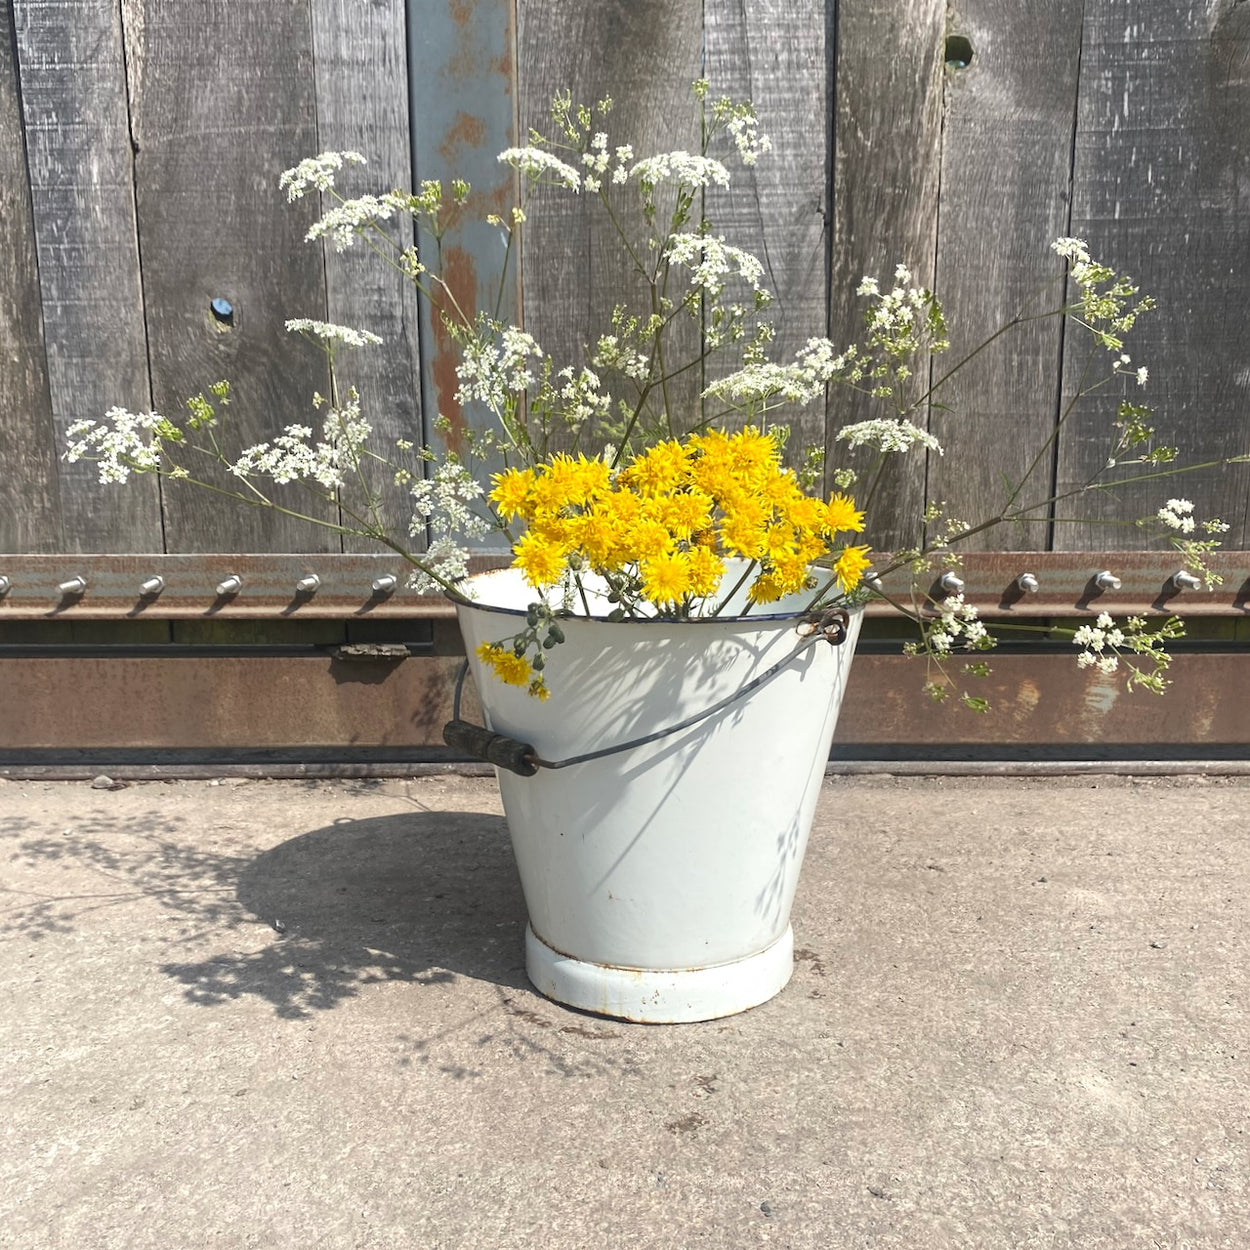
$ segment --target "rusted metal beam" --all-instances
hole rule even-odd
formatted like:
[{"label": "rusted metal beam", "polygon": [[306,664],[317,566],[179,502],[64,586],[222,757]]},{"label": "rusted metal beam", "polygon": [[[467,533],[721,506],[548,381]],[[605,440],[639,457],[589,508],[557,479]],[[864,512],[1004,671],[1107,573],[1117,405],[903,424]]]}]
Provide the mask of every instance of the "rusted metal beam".
[{"label": "rusted metal beam", "polygon": [[[337,748],[353,756],[429,747],[433,758],[446,758],[440,731],[450,715],[459,657],[453,655],[391,656],[347,662],[316,652],[305,656],[0,657],[0,757],[52,751],[214,750],[225,756],[246,750],[331,751]],[[1178,653],[1169,672],[1174,684],[1165,697],[1126,693],[1123,678],[1077,668],[1071,653],[990,654],[991,676],[968,680],[968,692],[989,698],[993,710],[984,716],[932,702],[922,691],[924,662],[864,651],[854,661],[834,748],[863,757],[940,745],[944,752],[1022,746],[1040,752],[1052,747],[1157,749],[1189,748],[1194,755],[1250,756],[1250,650]],[[461,715],[481,723],[472,684],[467,685]]]},{"label": "rusted metal beam", "polygon": [[[372,554],[0,555],[1,619],[155,620],[160,619],[293,619],[450,618],[455,613],[444,598],[416,595],[405,587],[409,566],[393,553]],[[1174,553],[1144,552],[1082,553],[972,553],[951,570],[964,584],[965,597],[987,618],[1046,618],[1092,614],[1173,613],[1190,616],[1250,616],[1250,551],[1216,551],[1208,562],[1224,582],[1214,590],[1183,590],[1172,579],[1182,566]],[[911,574],[900,569],[882,579],[885,592],[899,602],[929,608],[946,595],[939,582],[946,569],[937,564],[920,582],[916,599]],[[507,563],[504,555],[482,556],[471,562],[475,571]],[[888,603],[873,603],[867,611],[876,617],[895,614]],[[1120,584],[1101,589],[1095,579],[1104,571]],[[1037,581],[1036,591],[1021,589],[1020,579],[1029,574]],[[374,589],[380,579],[394,579],[393,589]]]}]

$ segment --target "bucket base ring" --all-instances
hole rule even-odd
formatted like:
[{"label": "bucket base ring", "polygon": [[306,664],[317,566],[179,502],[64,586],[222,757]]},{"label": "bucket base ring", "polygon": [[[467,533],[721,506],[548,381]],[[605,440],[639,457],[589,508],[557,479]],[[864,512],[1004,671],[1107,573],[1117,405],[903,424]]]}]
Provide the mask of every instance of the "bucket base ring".
[{"label": "bucket base ring", "polygon": [[736,1014],[771,999],[788,983],[793,971],[793,933],[789,925],[782,936],[765,949],[740,960],[708,967],[668,970],[626,968],[575,959],[550,948],[526,925],[526,968],[529,979],[540,993],[554,1001],[592,1013],[642,1023],[670,1023],[703,1021]]}]

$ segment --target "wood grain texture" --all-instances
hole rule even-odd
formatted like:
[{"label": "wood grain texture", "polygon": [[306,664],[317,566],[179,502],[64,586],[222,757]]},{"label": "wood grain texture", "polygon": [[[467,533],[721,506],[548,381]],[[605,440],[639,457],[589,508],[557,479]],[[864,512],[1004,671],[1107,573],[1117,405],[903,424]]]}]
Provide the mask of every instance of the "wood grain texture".
[{"label": "wood grain texture", "polygon": [[[60,445],[68,424],[83,418],[98,419],[114,404],[144,410],[150,403],[122,42],[117,5],[104,0],[70,4],[60,0],[17,0],[13,7],[52,415]],[[161,550],[157,482],[139,481],[126,490],[101,489],[94,464],[58,465],[63,546],[71,551]]]},{"label": "wood grain texture", "polygon": [[[889,280],[897,263],[906,263],[925,285],[933,284],[939,191],[945,0],[920,0],[903,6],[888,0],[838,6],[834,67],[833,234],[830,289],[831,338],[837,343],[853,343],[862,335],[864,303],[853,294],[865,274]],[[917,531],[894,520],[919,517],[925,500],[925,465],[918,454],[892,462],[873,499],[865,537],[881,549],[917,541]],[[848,456],[843,445],[831,441],[834,432],[844,425],[888,414],[882,403],[840,388],[830,396],[829,465],[865,464]]]},{"label": "wood grain texture", "polygon": [[0,475],[0,552],[46,552],[63,548],[57,480],[57,451],[47,371],[29,181],[19,101],[15,39],[11,7],[0,18],[0,253],[8,262],[0,267],[0,464],[6,467]]},{"label": "wood grain texture", "polygon": [[[124,0],[141,241],[154,397],[158,409],[173,411],[221,377],[231,380],[233,398],[224,435],[231,448],[269,439],[289,423],[320,425],[310,401],[313,390],[326,390],[324,359],[318,349],[283,331],[285,318],[325,316],[325,289],[320,253],[301,242],[315,206],[305,200],[286,208],[277,187],[279,173],[316,149],[311,20],[307,0],[218,4],[207,0]],[[234,506],[184,483],[169,482],[166,491],[166,527],[170,551],[319,551],[339,549],[338,535],[266,510]],[[329,518],[330,510],[293,485],[272,492],[283,504]],[[216,298],[229,300],[234,315],[229,325],[215,319],[209,307]]]},{"label": "wood grain texture", "polygon": [[[1160,442],[1180,444],[1191,463],[1250,450],[1250,267],[1250,7],[1231,0],[1146,0],[1128,13],[1110,0],[1091,0],[1086,6],[1071,233],[1088,240],[1092,254],[1133,275],[1159,302],[1159,309],[1142,319],[1129,347],[1135,363],[1150,367],[1149,386],[1131,399],[1153,404]],[[1086,510],[1093,516],[1139,516],[1153,513],[1169,495],[1190,498],[1201,515],[1217,514],[1234,526],[1226,546],[1246,547],[1250,528],[1250,466],[1240,465],[1092,498]],[[1115,395],[1083,403],[1060,443],[1060,487],[1077,487],[1098,468],[1100,433],[1114,413]],[[1105,527],[1094,525],[1064,529],[1057,538],[1072,550],[1106,545]],[[1064,363],[1064,395],[1072,395],[1084,358],[1070,335]],[[1135,532],[1116,529],[1117,540],[1128,546]]]},{"label": "wood grain texture", "polygon": [[[405,0],[361,4],[358,0],[312,0],[318,150],[358,150],[368,158],[365,171],[344,170],[343,185],[349,194],[357,189],[377,193],[413,185],[408,106]],[[384,340],[383,346],[342,354],[339,382],[356,387],[379,450],[392,450],[397,439],[421,442],[420,361],[416,294],[410,284],[378,257],[359,245],[339,254],[326,245],[325,256],[328,320],[372,331]],[[403,533],[411,512],[405,492],[394,485],[393,472],[373,472],[369,490],[382,498],[381,519]],[[396,222],[395,236],[403,247],[412,244],[411,219]],[[363,492],[348,485],[344,500],[350,505],[363,507]],[[347,550],[370,549],[362,540],[344,539]]]},{"label": "wood grain texture", "polygon": [[[1045,6],[1024,6],[1001,0],[963,0],[957,11],[953,32],[971,41],[973,58],[965,69],[947,67],[936,285],[949,319],[952,348],[934,364],[939,377],[1017,314],[1059,307],[1063,299],[1062,264],[1047,245],[1068,232],[1070,169],[1080,57],[1081,0],[1057,0]],[[929,461],[929,497],[946,503],[948,514],[974,523],[995,512],[1036,462],[1036,467],[1018,502],[1045,501],[1053,483],[1054,449],[1044,448],[1057,420],[1062,323],[1054,317],[1015,328],[954,376],[936,397],[948,410],[934,411],[930,426],[946,453]],[[1035,523],[985,532],[978,549],[1043,550],[1049,545],[1045,511]]]},{"label": "wood grain texture", "polygon": [[[698,122],[690,87],[701,71],[702,4],[695,0],[520,0],[518,7],[518,82],[522,133],[531,127],[550,134],[549,105],[556,91],[571,90],[574,100],[590,105],[607,95],[615,104],[602,123],[610,148],[630,143],[636,158],[674,150],[699,151]],[[644,316],[650,312],[648,286],[637,277],[601,207],[584,196],[541,187],[533,199],[524,236],[524,305],[527,328],[559,363],[579,361],[585,346],[610,330],[612,309],[619,303]],[[700,385],[697,369],[669,384],[673,412],[698,413]],[[670,330],[671,360],[691,360],[699,353],[700,326],[679,321]],[[614,191],[614,204],[632,238],[642,237],[634,182]]]},{"label": "wood grain texture", "polygon": [[[716,229],[731,242],[755,253],[766,265],[766,283],[776,299],[767,312],[776,332],[771,358],[787,362],[808,339],[828,333],[829,229],[829,183],[831,120],[832,8],[822,0],[770,0],[749,4],[744,0],[708,0],[704,9],[707,76],[714,94],[751,99],[774,148],[749,170],[727,156],[734,180],[727,192],[713,187],[707,193],[707,212]],[[792,426],[791,453],[824,443],[826,409],[823,402],[781,416]]]}]

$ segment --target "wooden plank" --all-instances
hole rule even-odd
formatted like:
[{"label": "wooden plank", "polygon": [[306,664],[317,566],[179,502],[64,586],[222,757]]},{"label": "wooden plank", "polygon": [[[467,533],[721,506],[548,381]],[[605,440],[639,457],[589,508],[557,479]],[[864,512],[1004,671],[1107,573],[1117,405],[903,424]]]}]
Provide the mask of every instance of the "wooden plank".
[{"label": "wooden plank", "polygon": [[[518,8],[518,83],[522,134],[532,127],[550,134],[549,105],[556,92],[569,89],[575,101],[591,104],[610,95],[615,105],[602,123],[610,148],[631,143],[636,158],[672,150],[698,151],[697,115],[689,88],[701,71],[702,7],[700,0],[522,0]],[[580,362],[586,345],[611,330],[611,310],[620,302],[644,317],[650,312],[645,283],[636,278],[600,205],[562,190],[543,188],[534,196],[524,237],[524,303],[527,328],[559,364]],[[697,369],[671,384],[672,408],[697,413],[700,387]],[[674,357],[692,360],[698,351],[699,327],[674,325],[671,340]],[[639,238],[640,214],[633,210],[635,182],[616,197],[628,231]]]},{"label": "wooden plank", "polygon": [[[906,263],[922,283],[931,286],[934,276],[940,158],[945,0],[919,0],[902,6],[893,0],[838,5],[834,69],[833,234],[830,287],[830,338],[841,344],[857,341],[863,333],[864,302],[854,294],[866,274],[889,281],[898,262]],[[865,538],[885,549],[917,540],[918,530],[898,522],[920,517],[925,501],[925,464],[918,454],[895,460],[872,499],[858,498],[871,506]],[[830,468],[848,463],[862,468],[865,461],[848,456],[843,445],[833,442],[833,432],[844,425],[889,414],[881,400],[865,398],[842,387],[831,395],[828,440]]]},{"label": "wooden plank", "polygon": [[[1250,277],[1245,264],[1250,188],[1246,135],[1250,132],[1250,9],[1231,0],[1145,0],[1127,12],[1112,0],[1094,0],[1086,6],[1071,233],[1088,240],[1092,254],[1133,275],[1159,302],[1159,309],[1140,321],[1130,352],[1151,371],[1147,388],[1129,397],[1153,405],[1160,442],[1180,445],[1192,463],[1245,451],[1250,444],[1246,418],[1250,352]],[[1192,499],[1202,515],[1217,514],[1234,525],[1227,545],[1244,547],[1250,521],[1250,466],[1243,465],[1122,491],[1090,502],[1089,514],[1133,517],[1152,513],[1172,494]],[[1103,443],[1097,435],[1114,413],[1115,395],[1086,404],[1061,443],[1060,485],[1076,486],[1096,470]],[[1106,529],[1093,525],[1064,530],[1058,537],[1072,548],[1093,548],[1106,541]],[[1083,360],[1070,338],[1064,364],[1064,397],[1072,394]]]},{"label": "wooden plank", "polygon": [[[358,150],[369,160],[364,172],[344,170],[343,188],[376,193],[412,186],[406,46],[405,0],[386,0],[363,6],[350,0],[312,0],[318,149]],[[397,439],[421,442],[420,369],[416,294],[410,283],[375,255],[359,245],[340,254],[325,246],[325,271],[329,321],[372,331],[384,340],[382,347],[343,354],[340,381],[357,387],[379,451],[392,452]],[[383,498],[382,518],[404,534],[411,512],[406,491],[395,486],[392,472],[374,472],[369,488]],[[411,220],[396,222],[396,236],[404,247],[412,244]],[[368,550],[364,541],[346,539],[345,550]],[[360,491],[348,491],[348,503],[362,503]]]},{"label": "wooden plank", "polygon": [[[706,195],[706,211],[718,234],[756,254],[766,264],[766,284],[776,297],[767,314],[776,331],[770,358],[787,362],[810,337],[828,333],[829,228],[829,180],[831,136],[832,7],[818,0],[772,0],[747,6],[739,0],[709,0],[705,5],[706,72],[713,94],[751,99],[773,147],[752,170],[729,161],[734,180],[727,191],[712,187]],[[825,405],[820,402],[803,411],[786,412],[779,418],[791,424],[791,456],[824,443]]]},{"label": "wooden plank", "polygon": [[[113,404],[146,410],[150,400],[135,215],[131,139],[127,114],[123,46],[117,5],[106,0],[72,3],[61,0],[16,0],[13,9],[38,262],[51,410],[59,441],[70,423],[83,418],[98,419]],[[63,548],[76,551],[114,551],[161,547],[157,482],[138,482],[129,490],[101,490],[92,463],[66,464],[58,466]]]},{"label": "wooden plank", "polygon": [[[287,317],[325,318],[324,277],[319,253],[301,242],[315,206],[306,200],[287,208],[276,186],[280,172],[316,149],[311,20],[307,0],[287,4],[238,3],[225,6],[207,0],[125,0],[128,65],[153,393],[157,408],[172,411],[222,377],[234,388],[226,438],[232,447],[268,439],[288,423],[319,424],[310,395],[327,387],[321,351],[283,330]],[[172,481],[166,484],[166,527],[169,549],[180,551],[337,550],[338,536],[272,512],[228,505],[207,492]],[[332,515],[295,486],[275,490],[274,497],[286,505]],[[234,310],[228,323],[213,317],[212,300],[226,299]],[[223,473],[212,479],[230,485]]]},{"label": "wooden plank", "polygon": [[[1079,58],[1082,0],[1058,0],[1045,6],[1020,5],[1000,0],[969,0],[960,4],[953,32],[971,43],[972,58],[965,68],[947,67],[936,287],[947,313],[953,347],[934,366],[939,376],[1020,312],[1060,306],[1062,264],[1049,249],[1049,241],[1066,234]],[[946,453],[930,459],[929,498],[945,501],[949,515],[975,523],[993,512],[1025,475],[1054,429],[1059,404],[1058,375],[1062,326],[1056,318],[1015,329],[957,373],[937,398],[951,410],[934,412],[930,425]],[[1042,522],[985,532],[977,546],[986,550],[1029,550],[1048,546],[1048,528]],[[1020,502],[1043,500],[1051,494],[1054,448],[1041,458]]]},{"label": "wooden plank", "polygon": [[0,23],[0,254],[9,260],[0,270],[0,464],[6,467],[0,475],[0,552],[35,552],[55,550],[64,542],[60,523],[56,440],[48,381],[29,181],[19,100],[15,37],[10,5]]}]

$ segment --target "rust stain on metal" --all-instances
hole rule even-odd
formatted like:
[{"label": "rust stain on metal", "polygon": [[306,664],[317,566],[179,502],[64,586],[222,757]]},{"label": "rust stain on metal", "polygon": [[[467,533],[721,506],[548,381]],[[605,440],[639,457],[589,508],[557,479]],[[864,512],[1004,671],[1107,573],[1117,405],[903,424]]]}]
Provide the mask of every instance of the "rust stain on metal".
[{"label": "rust stain on metal", "polygon": [[438,148],[439,154],[451,165],[455,164],[463,147],[482,147],[486,137],[486,125],[482,119],[466,112],[460,111],[446,131],[443,139]]},{"label": "rust stain on metal", "polygon": [[458,348],[443,321],[444,310],[450,316],[463,315],[471,320],[477,313],[477,269],[472,255],[462,247],[452,245],[446,249],[444,255],[444,279],[457,308],[444,308],[441,299],[435,299],[431,321],[435,343],[432,370],[437,400],[438,413],[449,421],[451,427],[446,436],[450,449],[460,455],[464,454],[464,435],[466,424],[461,407],[456,398],[459,381],[456,374]]},{"label": "rust stain on metal", "polygon": [[474,0],[450,0],[448,8],[449,14],[454,22],[463,30],[468,28],[472,24],[474,13]]}]

